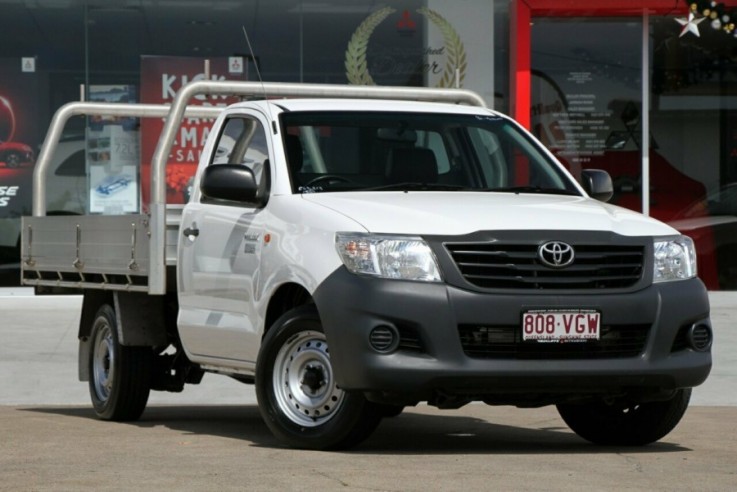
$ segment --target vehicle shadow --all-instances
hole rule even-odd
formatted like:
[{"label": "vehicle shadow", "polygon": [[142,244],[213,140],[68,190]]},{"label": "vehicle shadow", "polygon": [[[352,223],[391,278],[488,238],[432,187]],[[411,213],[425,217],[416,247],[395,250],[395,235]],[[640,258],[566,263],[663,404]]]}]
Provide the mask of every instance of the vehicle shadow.
[{"label": "vehicle shadow", "polygon": [[[353,454],[389,454],[396,455],[437,454],[590,454],[594,453],[617,454],[625,452],[629,454],[691,451],[691,449],[674,442],[663,441],[642,447],[596,446],[583,440],[568,430],[561,421],[560,425],[535,428],[493,423],[486,420],[464,415],[460,416],[450,413],[439,415],[416,413],[409,409],[397,417],[384,419],[372,436],[359,446],[346,452]],[[216,406],[149,406],[139,421],[120,424],[110,423],[108,425],[129,425],[140,428],[164,427],[177,432],[244,440],[257,447],[284,448],[283,444],[274,438],[262,420],[256,405],[238,405]],[[91,408],[77,407],[33,407],[20,410],[97,420]]]}]

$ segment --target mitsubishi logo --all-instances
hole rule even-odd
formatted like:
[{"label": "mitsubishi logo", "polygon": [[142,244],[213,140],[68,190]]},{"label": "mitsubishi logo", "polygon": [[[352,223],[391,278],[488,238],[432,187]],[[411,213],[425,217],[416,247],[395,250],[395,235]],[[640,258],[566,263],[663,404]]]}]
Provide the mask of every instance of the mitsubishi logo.
[{"label": "mitsubishi logo", "polygon": [[574,251],[572,246],[566,243],[558,241],[552,241],[542,244],[538,249],[537,256],[544,265],[553,268],[563,268],[568,266],[574,261]]}]

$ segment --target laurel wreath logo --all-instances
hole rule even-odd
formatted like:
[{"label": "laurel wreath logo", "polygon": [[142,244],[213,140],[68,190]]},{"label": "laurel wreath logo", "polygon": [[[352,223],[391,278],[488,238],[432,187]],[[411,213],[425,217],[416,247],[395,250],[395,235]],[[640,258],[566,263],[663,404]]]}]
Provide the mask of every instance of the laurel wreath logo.
[{"label": "laurel wreath logo", "polygon": [[345,62],[346,73],[349,83],[357,85],[376,85],[368,70],[366,54],[369,40],[373,32],[383,20],[397,10],[390,7],[384,7],[371,14],[361,23],[352,36],[347,48]]},{"label": "laurel wreath logo", "polygon": [[[346,75],[349,83],[356,85],[377,85],[369,72],[366,54],[370,38],[376,28],[390,15],[397,11],[390,7],[384,7],[371,14],[361,23],[353,34],[348,44],[345,55],[345,61]],[[443,36],[445,46],[447,50],[447,57],[442,76],[435,86],[440,88],[451,87],[455,86],[456,72],[457,70],[461,87],[465,78],[467,66],[467,58],[465,48],[461,38],[450,23],[434,10],[423,7],[416,11],[426,17],[438,28]]]},{"label": "laurel wreath logo", "polygon": [[435,87],[453,87],[456,76],[456,69],[459,73],[459,85],[462,86],[465,76],[467,65],[467,60],[465,48],[461,38],[450,23],[434,10],[423,7],[416,12],[427,17],[442,33],[447,51],[447,58],[445,68],[442,77]]}]

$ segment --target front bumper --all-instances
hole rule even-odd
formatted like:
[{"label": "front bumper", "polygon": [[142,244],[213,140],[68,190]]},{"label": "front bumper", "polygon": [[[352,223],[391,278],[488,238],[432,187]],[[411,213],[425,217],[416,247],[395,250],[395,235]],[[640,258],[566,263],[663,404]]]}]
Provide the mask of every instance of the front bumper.
[{"label": "front bumper", "polygon": [[[636,292],[611,293],[493,294],[466,290],[446,284],[432,284],[361,277],[339,267],[315,292],[314,298],[324,326],[338,383],[343,389],[364,391],[378,399],[415,401],[436,400],[444,397],[512,404],[541,404],[599,395],[639,395],[642,399],[701,384],[711,371],[710,351],[697,352],[679,342],[685,330],[696,323],[710,328],[708,295],[699,279],[652,285]],[[594,309],[601,312],[602,327],[627,327],[628,333],[641,331],[641,346],[631,353],[598,352],[593,345],[591,351],[559,352],[536,354],[536,348],[520,340],[519,328],[524,310],[553,309]],[[462,344],[462,334],[469,328],[503,327],[516,331],[514,345],[525,349],[499,353],[493,351],[480,355],[469,348],[469,338]],[[397,349],[387,353],[377,352],[369,342],[370,333],[377,326],[395,327],[402,339]],[[552,344],[539,344],[542,351]]]}]

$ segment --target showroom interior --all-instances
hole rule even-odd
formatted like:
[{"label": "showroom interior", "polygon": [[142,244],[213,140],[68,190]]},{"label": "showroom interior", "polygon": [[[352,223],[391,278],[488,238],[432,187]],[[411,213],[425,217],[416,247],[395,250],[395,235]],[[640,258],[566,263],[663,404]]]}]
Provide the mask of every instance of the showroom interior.
[{"label": "showroom interior", "polygon": [[[616,193],[610,202],[651,215],[692,237],[697,245],[699,275],[710,290],[737,290],[737,10],[737,1],[633,0],[581,2],[570,0],[208,0],[0,0],[4,11],[0,67],[0,276],[4,285],[18,284],[20,216],[31,214],[31,179],[35,161],[54,111],[69,101],[168,103],[181,85],[208,75],[214,79],[262,81],[440,87],[460,87],[478,92],[491,108],[510,115],[533,132],[575,176],[586,168],[605,169],[612,177]],[[94,121],[79,117],[66,127],[50,184],[49,212],[62,214],[85,213],[114,214],[140,212],[144,197],[134,193],[114,207],[100,207],[88,177],[104,165],[126,168],[134,180],[139,179],[141,163],[150,160],[157,134],[138,121]],[[173,159],[166,179],[176,201],[186,200],[186,188],[208,130],[204,121],[201,129]],[[221,106],[232,101],[208,97],[200,103]]]}]

